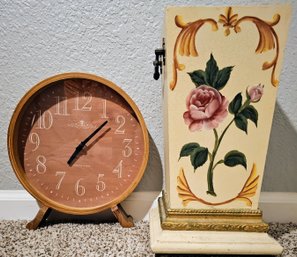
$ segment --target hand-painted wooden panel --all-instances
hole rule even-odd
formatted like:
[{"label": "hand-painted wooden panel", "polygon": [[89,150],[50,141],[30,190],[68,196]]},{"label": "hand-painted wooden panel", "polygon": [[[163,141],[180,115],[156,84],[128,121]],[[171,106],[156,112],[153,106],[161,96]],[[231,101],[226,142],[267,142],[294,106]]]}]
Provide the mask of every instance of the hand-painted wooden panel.
[{"label": "hand-painted wooden panel", "polygon": [[166,189],[170,208],[214,208],[231,209],[242,208],[257,209],[258,205],[275,102],[291,10],[289,5],[277,5],[273,6],[239,7],[172,7],[167,9],[165,27],[166,61],[164,87],[165,143]]}]

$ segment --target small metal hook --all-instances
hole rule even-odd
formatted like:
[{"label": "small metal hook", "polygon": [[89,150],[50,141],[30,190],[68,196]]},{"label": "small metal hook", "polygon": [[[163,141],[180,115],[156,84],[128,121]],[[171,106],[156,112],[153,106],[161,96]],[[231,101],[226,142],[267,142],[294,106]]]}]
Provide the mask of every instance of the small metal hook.
[{"label": "small metal hook", "polygon": [[155,80],[158,80],[160,78],[160,74],[162,74],[162,66],[165,65],[165,43],[163,38],[163,43],[162,48],[155,49],[155,60],[153,62],[154,68],[154,72],[153,76]]}]

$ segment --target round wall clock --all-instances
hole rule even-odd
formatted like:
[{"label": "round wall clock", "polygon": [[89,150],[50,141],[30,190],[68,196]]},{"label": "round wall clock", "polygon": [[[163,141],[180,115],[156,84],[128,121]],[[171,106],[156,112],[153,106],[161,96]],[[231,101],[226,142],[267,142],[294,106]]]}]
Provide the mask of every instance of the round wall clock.
[{"label": "round wall clock", "polygon": [[131,217],[126,215],[120,204],[135,188],[141,179],[147,163],[149,151],[149,141],[146,126],[142,116],[136,105],[126,93],[110,81],[94,75],[79,73],[67,73],[52,77],[41,82],[29,90],[25,96],[21,99],[12,116],[8,132],[8,148],[10,160],[17,177],[26,190],[40,203],[40,210],[33,221],[28,224],[28,228],[35,229],[48,213],[52,209],[65,213],[82,215],[95,213],[110,208],[118,219],[122,226],[128,227],[134,225]]}]

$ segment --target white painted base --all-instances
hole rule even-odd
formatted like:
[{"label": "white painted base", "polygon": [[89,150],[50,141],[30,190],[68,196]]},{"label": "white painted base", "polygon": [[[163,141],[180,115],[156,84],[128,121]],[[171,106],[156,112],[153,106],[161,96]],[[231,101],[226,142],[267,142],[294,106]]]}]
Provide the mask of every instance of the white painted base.
[{"label": "white painted base", "polygon": [[249,232],[238,232],[204,231],[184,231],[162,230],[160,223],[159,211],[158,208],[153,208],[150,213],[150,229],[151,247],[154,253],[176,253],[185,254],[189,253],[202,254],[251,254],[274,255],[280,254],[283,249],[278,243],[278,242],[265,233]]}]

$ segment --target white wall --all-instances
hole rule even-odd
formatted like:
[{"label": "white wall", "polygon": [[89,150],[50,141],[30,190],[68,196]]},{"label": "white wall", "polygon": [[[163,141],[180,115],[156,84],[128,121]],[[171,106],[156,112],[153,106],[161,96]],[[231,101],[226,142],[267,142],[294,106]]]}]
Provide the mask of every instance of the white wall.
[{"label": "white wall", "polygon": [[[69,1],[58,0],[46,1],[33,0],[13,1],[0,0],[0,97],[1,101],[0,116],[0,189],[22,189],[13,173],[7,156],[6,135],[9,120],[16,105],[22,96],[30,87],[47,77],[64,72],[76,71],[93,73],[106,78],[114,82],[124,89],[135,101],[142,112],[154,142],[162,155],[163,149],[161,105],[161,84],[152,79],[153,69],[152,63],[154,56],[154,49],[160,46],[162,31],[164,8],[169,5],[234,5],[267,3],[288,1],[248,1],[244,0],[232,1],[214,1],[209,0],[191,1],[136,1],[100,1],[96,0],[86,1],[73,0]],[[297,84],[297,58],[296,13],[297,2],[293,1],[293,17],[285,57],[284,67],[281,77],[279,95],[272,132],[273,137],[270,144],[263,190],[268,191],[297,191]]]}]

